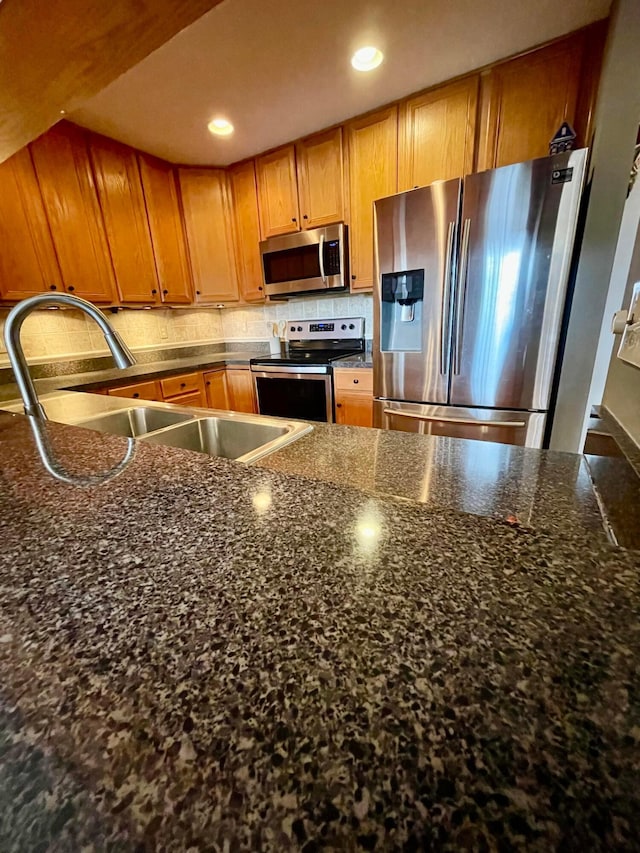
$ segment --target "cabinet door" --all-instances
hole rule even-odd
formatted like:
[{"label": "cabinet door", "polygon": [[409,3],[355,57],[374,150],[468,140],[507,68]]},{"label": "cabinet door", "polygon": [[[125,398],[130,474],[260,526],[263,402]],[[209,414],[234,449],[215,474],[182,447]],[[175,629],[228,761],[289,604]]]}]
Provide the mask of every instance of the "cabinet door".
[{"label": "cabinet door", "polygon": [[262,269],[259,249],[260,235],[255,168],[254,160],[233,166],[229,171],[229,178],[232,197],[235,229],[235,238],[236,258],[240,295],[244,301],[264,301],[264,295]]},{"label": "cabinet door", "polygon": [[238,301],[238,288],[233,250],[233,237],[230,204],[225,170],[216,169],[180,169],[178,173],[185,219],[188,246],[195,289],[196,303]]},{"label": "cabinet door", "polygon": [[159,288],[145,204],[135,150],[102,137],[92,136],[89,142],[89,148],[119,293],[122,301],[132,303],[158,303],[160,299]]},{"label": "cabinet door", "polygon": [[300,231],[294,145],[290,144],[270,153],[261,156],[256,159],[256,165],[258,192],[258,199],[262,238]]},{"label": "cabinet door", "polygon": [[319,227],[344,220],[344,182],[342,128],[332,130],[312,136],[299,142],[296,147],[296,156],[301,223],[303,229]]},{"label": "cabinet door", "polygon": [[229,408],[233,411],[252,413],[257,413],[257,408],[254,387],[253,378],[250,370],[244,369],[227,369],[227,382],[229,397]]},{"label": "cabinet door", "polygon": [[225,410],[229,409],[229,400],[227,384],[227,375],[224,369],[207,372],[204,375],[205,388],[208,408],[219,409]]},{"label": "cabinet door", "polygon": [[174,169],[169,164],[147,155],[139,154],[138,159],[160,290],[163,303],[190,304],[193,300],[193,289]]},{"label": "cabinet door", "polygon": [[482,77],[482,117],[478,171],[490,169],[548,155],[549,143],[563,121],[575,124],[584,38],[575,37],[532,52],[524,56],[495,66]]},{"label": "cabinet door", "polygon": [[397,191],[397,107],[394,106],[351,122],[346,127],[349,165],[350,227],[351,266],[352,290],[371,289],[373,285],[373,200],[393,194]]},{"label": "cabinet door", "polygon": [[94,302],[113,302],[115,295],[115,279],[102,216],[93,178],[85,136],[74,126],[56,126],[31,144],[30,147],[63,280],[66,290]]},{"label": "cabinet door", "polygon": [[443,86],[402,102],[400,106],[399,133],[400,142],[399,175],[399,190],[404,191],[419,186],[426,186],[435,181],[461,177],[473,171],[474,150],[479,81],[477,74],[449,85]]},{"label": "cabinet door", "polygon": [[335,419],[337,424],[367,427],[373,427],[373,397],[366,394],[358,393],[353,394],[341,391],[336,393],[336,404]]},{"label": "cabinet door", "polygon": [[2,299],[14,301],[49,290],[63,291],[62,280],[38,184],[29,152],[26,147],[0,165],[0,294]]}]

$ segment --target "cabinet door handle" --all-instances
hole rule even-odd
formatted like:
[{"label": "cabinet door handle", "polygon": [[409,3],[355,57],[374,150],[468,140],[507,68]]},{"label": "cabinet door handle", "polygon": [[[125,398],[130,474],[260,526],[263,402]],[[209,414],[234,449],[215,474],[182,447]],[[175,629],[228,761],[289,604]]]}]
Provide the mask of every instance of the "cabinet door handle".
[{"label": "cabinet door handle", "polygon": [[359,380],[358,379],[354,379],[353,382],[354,384],[358,384],[359,382]]},{"label": "cabinet door handle", "polygon": [[339,408],[341,408],[342,407],[342,403],[336,403],[336,407]]},{"label": "cabinet door handle", "polygon": [[354,282],[356,279],[356,275],[352,275],[351,278]]},{"label": "cabinet door handle", "polygon": [[258,286],[258,290],[261,291],[263,290],[263,287],[262,286]]},{"label": "cabinet door handle", "polygon": [[305,213],[303,216],[304,221],[305,220],[309,219],[308,218],[308,217]]},{"label": "cabinet door handle", "polygon": [[180,382],[180,387],[182,388],[186,387],[186,383],[182,382],[181,384]]},{"label": "cabinet door handle", "polygon": [[166,289],[164,289],[163,292],[164,295],[168,295],[169,291]]},{"label": "cabinet door handle", "polygon": [[134,392],[133,394],[133,398],[138,398],[140,397],[140,393],[138,392]]},{"label": "cabinet door handle", "polygon": [[292,222],[295,222],[293,223],[297,222],[297,219],[295,217],[292,217]]},{"label": "cabinet door handle", "polygon": [[55,284],[51,284],[49,288],[52,292],[53,291],[57,290],[57,286]]},{"label": "cabinet door handle", "polygon": [[157,290],[153,289],[151,292],[151,293],[154,297],[157,293]]},{"label": "cabinet door handle", "polygon": [[73,292],[75,289],[75,287],[71,285],[70,285],[66,287],[69,292]]}]

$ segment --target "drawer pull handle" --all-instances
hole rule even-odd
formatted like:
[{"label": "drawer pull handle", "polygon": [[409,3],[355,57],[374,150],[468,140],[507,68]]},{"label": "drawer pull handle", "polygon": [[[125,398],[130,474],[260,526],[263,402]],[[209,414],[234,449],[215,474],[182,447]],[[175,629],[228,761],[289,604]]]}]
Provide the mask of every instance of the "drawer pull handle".
[{"label": "drawer pull handle", "polygon": [[354,379],[353,382],[354,384],[358,384],[359,382],[359,380],[358,379]]},{"label": "drawer pull handle", "polygon": [[140,393],[138,392],[134,392],[133,395],[134,398],[138,398],[140,397]]}]

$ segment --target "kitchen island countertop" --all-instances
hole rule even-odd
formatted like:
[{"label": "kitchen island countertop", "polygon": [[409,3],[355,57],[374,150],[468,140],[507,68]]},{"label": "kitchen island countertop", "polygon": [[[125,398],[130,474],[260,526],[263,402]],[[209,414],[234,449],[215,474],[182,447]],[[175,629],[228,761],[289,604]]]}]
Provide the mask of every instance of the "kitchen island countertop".
[{"label": "kitchen island countertop", "polygon": [[[427,506],[342,485],[138,442],[127,468],[105,484],[79,488],[56,481],[42,468],[26,418],[0,413],[3,558],[0,565],[1,776],[4,802],[0,833],[1,849],[248,849],[501,848],[634,849],[640,801],[640,697],[637,690],[640,655],[640,557],[614,548],[578,526],[560,533]],[[62,465],[82,476],[116,465],[127,449],[127,440],[51,423],[48,438]]]}]

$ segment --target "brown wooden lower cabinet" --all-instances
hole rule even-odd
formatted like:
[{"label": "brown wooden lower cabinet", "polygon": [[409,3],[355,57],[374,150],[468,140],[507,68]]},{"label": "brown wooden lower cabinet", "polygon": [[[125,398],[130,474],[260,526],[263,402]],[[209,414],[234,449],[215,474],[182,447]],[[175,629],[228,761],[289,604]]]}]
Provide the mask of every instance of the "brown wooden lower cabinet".
[{"label": "brown wooden lower cabinet", "polygon": [[[145,381],[129,385],[116,387],[107,389],[106,392],[109,396],[113,396],[136,399],[155,401],[162,401],[163,399],[159,384],[157,381]],[[105,393],[102,390],[97,393]]]},{"label": "brown wooden lower cabinet", "polygon": [[369,427],[373,426],[373,370],[366,368],[356,368],[354,369],[338,369],[334,371],[335,419],[337,424]]},{"label": "brown wooden lower cabinet", "polygon": [[156,381],[146,381],[124,386],[104,389],[97,389],[92,393],[104,393],[115,396],[144,400],[160,401],[178,405],[253,413],[257,413],[257,408],[252,376],[250,370],[242,368],[221,368],[216,370],[176,375]]},{"label": "brown wooden lower cabinet", "polygon": [[229,397],[227,383],[227,377],[225,368],[204,373],[204,380],[207,404],[209,408],[225,410],[229,410]]},{"label": "brown wooden lower cabinet", "polygon": [[257,405],[254,388],[253,378],[249,369],[228,369],[226,371],[228,392],[229,396],[229,408],[233,411],[249,413],[257,413]]}]

